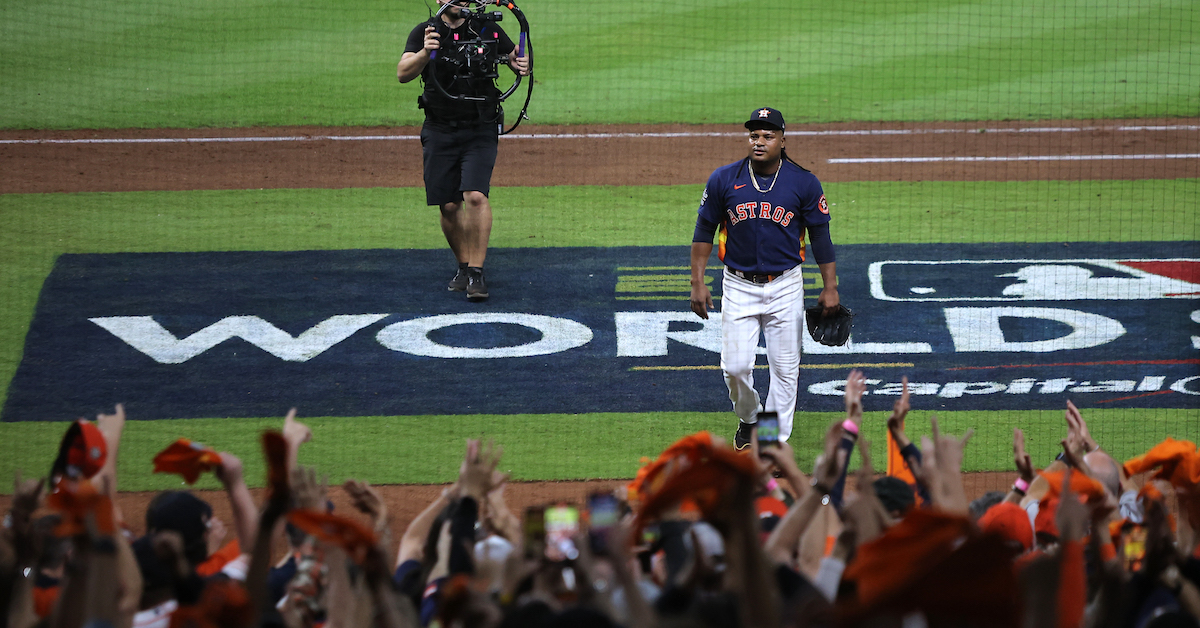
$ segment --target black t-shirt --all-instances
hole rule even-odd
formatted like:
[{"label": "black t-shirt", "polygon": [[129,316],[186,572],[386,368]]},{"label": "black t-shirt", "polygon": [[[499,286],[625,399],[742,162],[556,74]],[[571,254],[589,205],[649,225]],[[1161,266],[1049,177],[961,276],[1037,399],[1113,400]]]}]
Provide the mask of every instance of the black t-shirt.
[{"label": "black t-shirt", "polygon": [[[496,116],[500,93],[492,79],[455,79],[454,65],[450,63],[431,63],[425,66],[421,75],[424,86],[423,99],[427,117],[441,121],[469,121],[492,122]],[[453,43],[457,34],[459,41],[478,39],[495,40],[502,62],[516,46],[508,36],[495,22],[486,21],[480,26],[466,19],[457,29],[451,29],[441,18],[420,23],[409,33],[404,52],[418,52],[423,49],[425,28],[432,23],[439,31],[441,47],[436,51],[438,55],[458,54]],[[431,81],[430,74],[433,65],[437,68],[439,82],[449,94],[488,97],[488,102],[449,99],[439,93]]]}]

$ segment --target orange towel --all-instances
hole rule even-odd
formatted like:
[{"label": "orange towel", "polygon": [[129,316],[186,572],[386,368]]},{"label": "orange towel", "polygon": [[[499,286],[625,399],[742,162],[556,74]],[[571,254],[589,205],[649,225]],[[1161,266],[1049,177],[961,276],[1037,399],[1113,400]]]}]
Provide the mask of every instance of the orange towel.
[{"label": "orange towel", "polygon": [[631,495],[636,495],[639,503],[634,528],[638,530],[665,510],[677,504],[691,502],[704,514],[710,513],[716,506],[725,492],[732,488],[738,476],[753,478],[758,474],[757,463],[749,456],[741,454],[727,446],[716,446],[709,432],[703,431],[682,438],[662,452],[657,460],[643,468],[629,485]]},{"label": "orange towel", "polygon": [[1174,486],[1181,488],[1190,488],[1200,484],[1200,453],[1197,452],[1195,444],[1189,441],[1179,441],[1169,437],[1161,443],[1150,449],[1146,454],[1132,459],[1124,463],[1124,468],[1127,474],[1132,475],[1159,468],[1153,478],[1167,480]]},{"label": "orange towel", "polygon": [[205,561],[196,566],[195,570],[198,575],[203,578],[207,578],[217,574],[228,564],[239,557],[242,553],[239,541],[235,539],[224,545],[215,552],[209,555]]},{"label": "orange towel", "polygon": [[[1195,444],[1189,441],[1178,441],[1169,437],[1161,443],[1152,448],[1145,454],[1127,461],[1123,466],[1127,474],[1132,475],[1159,468],[1152,478],[1167,481],[1177,489],[1183,489],[1188,493],[1194,493],[1196,487],[1200,482],[1200,455]],[[1193,525],[1200,523],[1200,499],[1193,498],[1179,500]],[[1156,491],[1151,484],[1147,483],[1146,488]]]},{"label": "orange towel", "polygon": [[293,510],[288,515],[288,521],[297,527],[321,541],[339,547],[345,551],[350,558],[361,564],[377,541],[374,532],[356,521],[337,515],[309,510]]},{"label": "orange towel", "polygon": [[89,480],[74,481],[64,477],[59,482],[55,489],[46,499],[46,507],[61,514],[62,520],[53,531],[56,536],[63,537],[87,534],[86,517],[90,513],[94,516],[96,528],[101,534],[112,535],[115,531],[112,501],[107,495],[99,493]]},{"label": "orange towel", "polygon": [[249,628],[253,623],[255,612],[251,605],[248,593],[240,583],[230,580],[216,580],[206,585],[196,605],[179,607],[171,616],[170,628]]},{"label": "orange towel", "polygon": [[173,473],[181,475],[188,484],[194,484],[201,474],[211,470],[222,463],[218,452],[201,444],[185,438],[180,438],[159,453],[154,458],[154,473]]},{"label": "orange towel", "polygon": [[979,535],[968,518],[927,509],[916,509],[878,538],[861,546],[857,557],[847,566],[843,579],[856,582],[857,599],[839,609],[852,624],[881,612],[893,614],[920,608],[927,617],[952,621],[968,619],[983,620],[989,625],[1011,625],[1015,623],[1015,610],[1018,606],[1016,579],[1012,566],[1013,551],[1000,537]]}]

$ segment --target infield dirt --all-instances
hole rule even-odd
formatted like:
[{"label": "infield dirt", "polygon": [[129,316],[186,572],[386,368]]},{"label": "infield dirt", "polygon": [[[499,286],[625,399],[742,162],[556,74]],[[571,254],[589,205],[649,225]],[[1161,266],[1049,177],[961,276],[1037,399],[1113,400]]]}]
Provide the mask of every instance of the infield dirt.
[{"label": "infield dirt", "polygon": [[[139,129],[84,131],[0,131],[0,193],[162,191],[214,189],[411,187],[422,186],[419,128],[294,128],[255,129]],[[1200,153],[1200,119],[951,123],[864,123],[796,127],[787,136],[788,155],[826,181],[972,181],[1175,179],[1200,175],[1196,159],[1167,158],[1147,159],[1146,155],[1175,155]],[[529,125],[502,139],[493,186],[703,184],[713,169],[746,156],[745,145],[736,126],[621,126],[543,127]],[[830,160],[903,159],[891,162],[830,162]]]}]

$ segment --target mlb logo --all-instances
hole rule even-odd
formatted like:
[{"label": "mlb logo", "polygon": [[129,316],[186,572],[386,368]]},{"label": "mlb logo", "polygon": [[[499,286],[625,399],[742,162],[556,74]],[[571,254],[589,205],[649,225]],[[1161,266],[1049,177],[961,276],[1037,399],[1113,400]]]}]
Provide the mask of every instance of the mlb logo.
[{"label": "mlb logo", "polygon": [[1173,259],[1112,260],[1108,259],[1044,260],[1028,259],[1020,260],[884,261],[872,263],[868,270],[872,296],[887,301],[955,302],[964,301],[1042,301],[1200,299],[1200,259]]}]

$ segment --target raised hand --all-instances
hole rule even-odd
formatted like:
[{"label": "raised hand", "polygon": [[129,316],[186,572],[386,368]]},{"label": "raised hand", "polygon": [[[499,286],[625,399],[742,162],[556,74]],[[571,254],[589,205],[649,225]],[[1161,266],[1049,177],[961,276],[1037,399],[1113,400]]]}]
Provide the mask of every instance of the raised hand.
[{"label": "raised hand", "polygon": [[830,424],[825,436],[823,452],[818,459],[813,471],[813,486],[827,493],[839,479],[844,462],[839,454],[839,447],[843,432],[840,420]]},{"label": "raised hand", "polygon": [[498,465],[503,452],[502,447],[496,447],[492,441],[488,441],[485,447],[481,448],[479,439],[469,439],[467,443],[466,455],[460,468],[459,482],[465,494],[474,498],[481,504],[492,487],[493,475]]},{"label": "raised hand", "polygon": [[1032,482],[1035,478],[1035,474],[1031,459],[1025,448],[1025,438],[1022,430],[1018,428],[1014,428],[1013,448],[1014,460],[1014,464],[1019,474],[1020,478],[1027,482]]},{"label": "raised hand", "polygon": [[887,427],[892,439],[900,450],[912,444],[906,433],[904,420],[911,408],[910,401],[910,394],[907,375],[902,380],[902,393],[899,399],[894,403],[892,412],[887,421]]},{"label": "raised hand", "polygon": [[786,441],[779,441],[778,446],[770,447],[764,447],[760,451],[758,456],[777,468],[787,477],[794,475],[801,476],[805,475],[799,469],[795,461],[794,449]]},{"label": "raised hand", "polygon": [[866,383],[865,378],[860,370],[854,368],[847,377],[844,393],[845,405],[847,414],[847,418],[855,423],[856,425],[861,424],[863,408],[861,400],[866,388]]},{"label": "raised hand", "polygon": [[214,475],[227,489],[239,482],[243,481],[244,475],[243,463],[238,457],[231,453],[225,452],[219,452],[221,463],[213,469]]},{"label": "raised hand", "polygon": [[1091,436],[1086,423],[1078,409],[1069,399],[1068,399],[1065,412],[1068,424],[1074,431],[1082,442],[1084,451],[1086,453],[1099,449],[1099,445]]},{"label": "raised hand", "polygon": [[296,421],[297,408],[291,408],[285,417],[282,433],[287,446],[287,466],[289,470],[294,469],[297,463],[299,449],[302,444],[310,441],[313,435],[311,429],[303,423]]},{"label": "raised hand", "polygon": [[914,472],[922,483],[929,488],[932,500],[937,507],[945,511],[966,514],[968,510],[968,503],[961,477],[961,466],[963,458],[963,450],[975,430],[971,429],[961,438],[941,434],[936,416],[930,416],[933,439],[923,437],[923,449],[931,453],[924,458],[919,472],[914,468]]},{"label": "raised hand", "polygon": [[23,479],[20,469],[15,472],[13,497],[10,508],[14,517],[20,515],[25,521],[41,506],[46,480],[45,478],[31,479]]},{"label": "raised hand", "polygon": [[324,512],[327,500],[327,494],[328,476],[323,476],[319,481],[314,467],[298,467],[292,470],[290,477],[290,486],[296,508]]},{"label": "raised hand", "polygon": [[361,512],[371,517],[373,521],[377,521],[386,511],[386,507],[379,493],[367,483],[352,479],[344,481],[342,486],[351,498],[352,504]]}]

